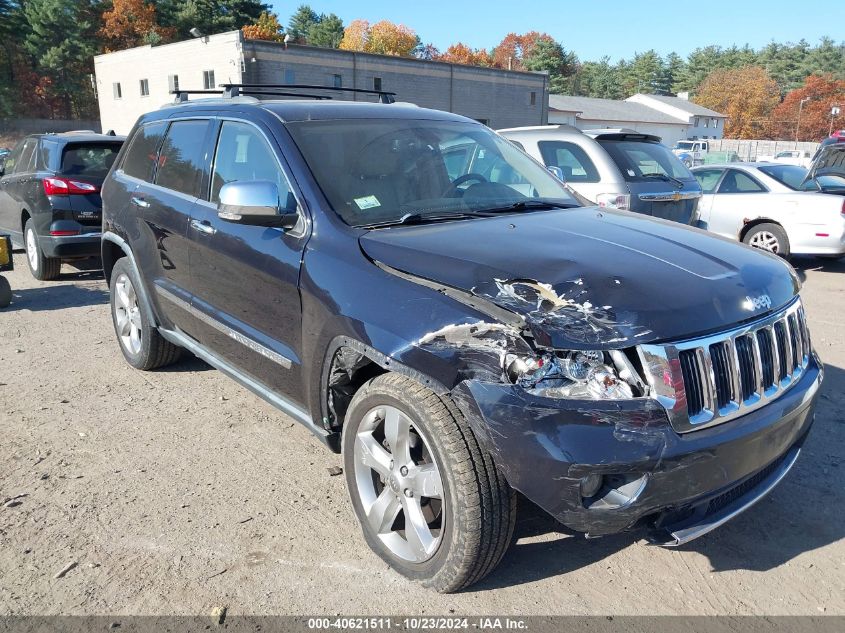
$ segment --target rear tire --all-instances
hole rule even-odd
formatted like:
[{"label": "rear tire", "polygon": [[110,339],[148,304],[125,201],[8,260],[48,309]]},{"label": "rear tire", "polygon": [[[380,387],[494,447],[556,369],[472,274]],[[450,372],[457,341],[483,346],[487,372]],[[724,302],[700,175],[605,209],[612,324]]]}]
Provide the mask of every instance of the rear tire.
[{"label": "rear tire", "polygon": [[141,299],[136,290],[140,286],[133,266],[123,257],[115,263],[112,271],[110,289],[110,303],[113,323],[120,348],[127,362],[133,367],[140,370],[152,370],[169,365],[177,361],[181,355],[181,348],[164,339],[148,318]]},{"label": "rear tire", "polygon": [[785,231],[780,225],[772,223],[763,223],[755,226],[747,232],[743,238],[744,243],[751,246],[777,255],[785,259],[789,258],[791,254],[789,240]]},{"label": "rear tire", "polygon": [[41,281],[50,281],[54,280],[59,276],[61,267],[61,259],[48,257],[43,253],[34,227],[34,223],[32,219],[28,219],[25,225],[24,234],[24,240],[27,264],[34,278]]},{"label": "rear tire", "polygon": [[498,565],[511,541],[516,517],[516,496],[488,454],[481,448],[464,418],[452,402],[439,396],[412,379],[396,374],[383,374],[365,383],[354,396],[346,416],[342,443],[346,478],[353,507],[370,548],[399,573],[443,593],[458,591],[482,579]]},{"label": "rear tire", "polygon": [[0,275],[0,309],[7,307],[11,303],[12,297],[12,292],[11,288],[10,283],[4,276]]}]

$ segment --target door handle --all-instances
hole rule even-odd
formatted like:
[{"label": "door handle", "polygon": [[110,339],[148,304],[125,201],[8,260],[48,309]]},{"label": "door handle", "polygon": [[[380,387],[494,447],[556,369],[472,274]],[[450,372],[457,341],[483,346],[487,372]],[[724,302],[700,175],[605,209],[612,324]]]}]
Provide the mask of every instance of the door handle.
[{"label": "door handle", "polygon": [[142,208],[150,208],[150,203],[146,201],[142,198],[135,196],[131,196],[131,203],[135,206]]},{"label": "door handle", "polygon": [[218,231],[207,221],[190,220],[191,227],[204,234],[209,235],[213,235]]}]

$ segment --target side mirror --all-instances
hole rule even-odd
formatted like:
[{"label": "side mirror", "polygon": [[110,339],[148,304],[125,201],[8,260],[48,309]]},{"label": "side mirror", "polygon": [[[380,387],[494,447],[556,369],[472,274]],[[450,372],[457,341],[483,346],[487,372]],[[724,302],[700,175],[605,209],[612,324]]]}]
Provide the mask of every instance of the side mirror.
[{"label": "side mirror", "polygon": [[561,181],[566,183],[566,179],[563,171],[560,167],[556,166],[547,166],[547,170],[553,175]]},{"label": "side mirror", "polygon": [[235,181],[222,186],[219,194],[218,217],[224,220],[242,224],[290,229],[294,227],[300,218],[297,212],[282,212],[280,206],[278,186],[272,181]]}]

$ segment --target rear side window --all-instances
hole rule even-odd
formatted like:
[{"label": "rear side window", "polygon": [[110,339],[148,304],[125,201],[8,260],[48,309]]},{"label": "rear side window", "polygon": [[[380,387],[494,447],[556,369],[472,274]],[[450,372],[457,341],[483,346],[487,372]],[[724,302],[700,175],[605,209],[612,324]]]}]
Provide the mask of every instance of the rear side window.
[{"label": "rear side window", "polygon": [[34,138],[30,138],[25,140],[20,154],[16,158],[13,171],[16,173],[22,173],[30,170],[32,166],[35,149],[38,144],[38,140]]},{"label": "rear side window", "polygon": [[123,171],[128,175],[148,182],[152,182],[153,173],[157,158],[158,149],[167,126],[167,122],[157,122],[142,127],[135,133],[122,165]]},{"label": "rear side window", "polygon": [[565,179],[569,182],[596,183],[600,181],[598,170],[583,148],[573,143],[558,141],[542,141],[538,144],[545,166],[558,166],[563,172]]},{"label": "rear side window", "polygon": [[278,188],[283,207],[290,212],[296,210],[296,201],[269,145],[257,129],[248,124],[231,121],[224,121],[221,127],[215,155],[212,181],[211,202],[218,202],[220,190],[224,184],[237,181],[249,181],[262,180],[276,183]]},{"label": "rear side window", "polygon": [[97,178],[105,178],[114,163],[120,149],[121,143],[90,143],[80,144],[74,143],[65,145],[62,154],[60,173],[69,176],[81,176]]},{"label": "rear side window", "polygon": [[752,177],[742,172],[732,169],[726,172],[726,174],[719,187],[718,193],[755,193],[764,192],[767,190]]},{"label": "rear side window", "polygon": [[202,174],[204,158],[204,140],[208,125],[208,120],[173,121],[161,146],[155,183],[162,187],[193,196],[197,195],[200,179]]}]

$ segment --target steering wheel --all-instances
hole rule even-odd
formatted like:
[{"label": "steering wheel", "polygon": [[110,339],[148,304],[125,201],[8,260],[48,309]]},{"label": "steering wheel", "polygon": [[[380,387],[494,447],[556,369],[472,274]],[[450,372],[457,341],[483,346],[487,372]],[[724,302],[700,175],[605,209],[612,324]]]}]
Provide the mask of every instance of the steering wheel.
[{"label": "steering wheel", "polygon": [[459,186],[467,182],[473,181],[477,181],[480,183],[488,182],[486,178],[482,175],[477,173],[468,173],[458,177],[453,181],[451,183],[443,193],[441,197],[445,198],[457,196]]}]

